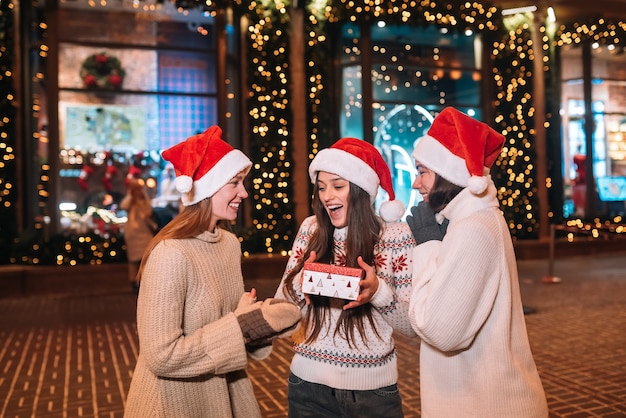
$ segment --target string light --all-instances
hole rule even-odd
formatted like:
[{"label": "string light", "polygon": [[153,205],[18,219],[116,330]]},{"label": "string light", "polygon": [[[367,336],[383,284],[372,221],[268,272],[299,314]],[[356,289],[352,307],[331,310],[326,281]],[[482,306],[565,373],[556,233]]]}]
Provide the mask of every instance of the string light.
[{"label": "string light", "polygon": [[10,239],[16,235],[18,222],[17,211],[17,201],[18,191],[17,182],[18,158],[16,154],[17,146],[17,123],[15,102],[16,98],[14,91],[16,79],[13,73],[15,67],[15,16],[16,12],[14,2],[2,1],[0,5],[0,101],[0,212],[0,227],[2,238],[0,242],[0,263],[4,264],[8,263],[11,245]]},{"label": "string light", "polygon": [[288,28],[289,22],[287,3],[280,1],[250,2],[247,34],[250,47],[248,51],[249,73],[250,80],[254,80],[250,86],[250,94],[247,104],[250,128],[249,136],[250,152],[255,162],[250,173],[252,188],[250,198],[252,202],[252,228],[241,228],[237,230],[245,255],[256,253],[279,254],[286,255],[295,231],[293,218],[294,206],[291,198],[294,185],[291,182],[292,153],[291,134],[289,122],[290,95],[288,87],[290,81]]},{"label": "string light", "polygon": [[[306,2],[305,29],[306,33],[307,127],[309,159],[313,158],[321,147],[331,141],[330,130],[335,116],[330,113],[333,95],[327,87],[331,78],[326,59],[331,51],[329,25],[380,21],[388,25],[434,25],[443,31],[481,33],[491,52],[494,65],[490,75],[494,88],[493,104],[496,111],[492,124],[506,136],[506,144],[493,172],[502,209],[512,234],[518,238],[536,238],[538,202],[535,166],[532,78],[538,75],[533,73],[533,60],[542,55],[546,72],[555,70],[551,55],[539,52],[579,44],[588,40],[611,48],[614,53],[622,52],[626,31],[626,23],[620,21],[611,23],[602,19],[588,23],[576,22],[560,27],[553,44],[543,27],[542,45],[534,45],[530,35],[531,25],[522,13],[511,27],[505,26],[499,9],[476,2],[461,1],[437,2],[426,0],[338,0],[330,2],[319,0]],[[256,162],[251,172],[252,228],[237,230],[246,255],[251,253],[286,254],[295,233],[292,198],[294,185],[291,180],[292,160],[290,99],[289,86],[291,78],[288,55],[289,2],[262,0],[246,2],[242,0],[211,2],[189,0],[176,2],[179,12],[199,7],[214,17],[217,8],[231,6],[250,19],[246,34],[248,45],[248,116],[250,152]],[[13,2],[0,2],[0,19],[5,32],[0,51],[0,83],[2,115],[0,122],[0,208],[3,227],[16,225],[16,129],[13,67],[16,48],[13,37]],[[58,264],[97,263],[122,259],[124,250],[116,236],[80,235],[31,245],[10,261],[14,263],[50,263]],[[45,161],[41,166],[37,188],[39,199],[36,226],[41,232],[46,229],[51,168]],[[581,231],[596,230],[619,223],[621,219],[589,222],[575,221]],[[38,53],[43,60],[47,57],[48,48],[43,42]],[[356,46],[344,52],[355,57],[362,53]],[[147,6],[146,1],[130,0],[135,8]],[[547,128],[554,129],[558,124],[549,122],[558,114],[548,116]],[[446,91],[437,93],[442,104],[447,100]],[[39,30],[46,31],[46,22],[39,22]],[[615,227],[613,233],[623,234],[623,227]],[[46,248],[62,248],[54,254]],[[43,141],[43,137],[34,136],[32,140]],[[36,74],[37,79],[42,80],[44,74]],[[33,117],[40,107],[34,106]],[[576,234],[568,231],[571,240]]]}]

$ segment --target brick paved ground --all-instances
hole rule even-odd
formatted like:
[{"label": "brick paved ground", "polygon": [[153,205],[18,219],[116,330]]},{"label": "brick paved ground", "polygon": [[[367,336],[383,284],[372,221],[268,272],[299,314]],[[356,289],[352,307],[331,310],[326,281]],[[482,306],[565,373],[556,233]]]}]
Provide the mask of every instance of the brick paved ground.
[{"label": "brick paved ground", "polygon": [[[41,295],[0,299],[0,417],[121,417],[138,350],[134,313],[135,297],[122,286],[115,291],[109,286],[105,293],[94,295]],[[554,273],[563,280],[558,284],[542,284],[541,279],[548,271],[546,261],[520,261],[520,280],[525,305],[537,311],[526,316],[531,344],[547,395],[551,417],[626,417],[626,268],[626,253],[556,260]],[[286,417],[286,382],[291,354],[288,344],[278,341],[270,358],[262,362],[251,362],[249,369],[265,417]],[[398,337],[400,384],[406,417],[419,417],[418,340]],[[257,286],[261,297],[272,296],[276,281],[264,279],[249,282],[248,286]]]}]

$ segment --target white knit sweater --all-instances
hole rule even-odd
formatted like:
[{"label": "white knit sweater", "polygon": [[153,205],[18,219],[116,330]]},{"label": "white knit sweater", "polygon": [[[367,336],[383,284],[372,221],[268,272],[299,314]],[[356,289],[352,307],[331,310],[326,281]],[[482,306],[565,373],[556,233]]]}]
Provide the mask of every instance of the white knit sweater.
[{"label": "white knit sweater", "polygon": [[527,335],[519,287],[516,261],[509,230],[499,209],[495,186],[492,184],[482,196],[475,196],[466,189],[453,199],[440,214],[450,220],[447,232],[442,242],[430,241],[416,247],[414,261],[415,270],[410,308],[411,324],[422,339],[420,351],[420,376],[422,416],[426,418],[462,417],[499,418],[542,418],[548,416],[547,402],[531,351]]},{"label": "white knit sweater", "polygon": [[[408,304],[399,303],[400,300],[407,301],[410,294],[412,265],[412,251],[415,245],[411,232],[406,223],[385,224],[381,237],[374,250],[379,287],[377,292],[370,302],[375,308],[373,312],[377,331],[382,338],[378,338],[366,320],[367,347],[355,332],[356,344],[350,347],[347,341],[338,335],[333,338],[333,333],[343,305],[343,301],[332,298],[330,331],[323,329],[317,340],[310,344],[300,343],[294,344],[295,353],[291,365],[291,371],[299,377],[309,382],[323,384],[337,389],[358,390],[370,390],[398,383],[396,347],[392,336],[394,329],[411,336],[415,335],[408,320],[407,312]],[[297,234],[292,249],[292,253],[286,267],[285,276],[290,272],[301,257],[309,257],[304,252],[311,236],[317,225],[314,215],[303,222]],[[345,265],[345,241],[347,228],[335,230],[334,235],[335,264]],[[292,281],[300,302],[304,299],[300,289],[299,274]],[[276,293],[276,298],[285,298],[281,284]]]},{"label": "white knit sweater", "polygon": [[[139,337],[139,355],[132,380],[124,417],[132,418],[159,417],[239,417],[243,418],[260,417],[260,410],[254,395],[252,384],[246,375],[247,354],[241,329],[233,312],[244,291],[241,269],[241,252],[239,240],[232,234],[217,227],[216,233],[205,232],[192,239],[165,240],[158,244],[150,254],[142,276],[137,308],[137,325]],[[267,347],[255,357],[260,358],[268,355],[272,347]]]}]

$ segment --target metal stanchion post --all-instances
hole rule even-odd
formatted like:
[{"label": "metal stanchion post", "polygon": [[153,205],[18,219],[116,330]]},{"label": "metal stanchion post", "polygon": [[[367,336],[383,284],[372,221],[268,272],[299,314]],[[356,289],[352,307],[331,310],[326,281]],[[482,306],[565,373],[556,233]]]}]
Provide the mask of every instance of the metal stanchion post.
[{"label": "metal stanchion post", "polygon": [[542,282],[548,284],[556,283],[560,283],[561,279],[555,276],[554,277],[555,247],[555,233],[556,225],[552,224],[550,226],[549,258],[548,263],[548,275],[543,277]]}]

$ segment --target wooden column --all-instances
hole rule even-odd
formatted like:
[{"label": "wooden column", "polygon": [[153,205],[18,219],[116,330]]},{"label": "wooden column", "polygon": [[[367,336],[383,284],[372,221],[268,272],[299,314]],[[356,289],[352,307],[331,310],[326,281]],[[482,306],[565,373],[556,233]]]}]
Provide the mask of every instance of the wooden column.
[{"label": "wooden column", "polygon": [[533,93],[535,141],[536,158],[535,165],[537,174],[536,178],[537,182],[536,186],[539,206],[536,214],[539,228],[538,230],[540,239],[548,239],[550,233],[548,212],[550,211],[547,188],[547,171],[548,163],[547,159],[546,120],[545,94],[544,57],[542,36],[540,29],[543,23],[544,10],[541,9],[533,14],[533,22],[532,37],[534,57],[533,66],[534,73],[533,80]]},{"label": "wooden column", "polygon": [[[45,103],[48,139],[46,158],[50,168],[49,195],[46,204],[46,210],[43,216],[49,216],[48,221],[44,221],[44,234],[46,242],[51,235],[58,233],[61,229],[60,223],[59,200],[61,193],[59,149],[60,149],[59,126],[59,27],[61,23],[58,0],[45,2],[45,15],[47,22],[47,38],[42,39],[48,46],[47,56],[45,60],[45,87],[40,86],[41,98]],[[24,137],[31,143],[31,148],[26,151],[31,161],[30,176],[36,176],[41,170],[41,163],[38,159],[33,138],[33,133],[41,128],[33,119],[25,126]],[[29,109],[33,100],[32,96],[35,91],[32,79],[25,80],[30,89],[25,97]],[[40,180],[33,177],[27,187],[35,189]],[[36,206],[39,196],[31,194],[31,209]],[[28,55],[23,55],[24,63],[28,62]],[[31,116],[30,109],[25,114],[26,119]],[[29,16],[36,16],[31,10]],[[32,38],[28,42],[33,43]]]},{"label": "wooden column", "polygon": [[374,125],[373,106],[374,100],[373,96],[372,77],[372,45],[370,21],[366,19],[366,22],[360,26],[361,30],[360,47],[362,51],[367,51],[361,54],[360,58],[361,60],[362,105],[363,123],[363,140],[373,144],[374,140],[373,123]]},{"label": "wooden column", "polygon": [[596,215],[596,210],[597,196],[595,190],[595,179],[593,167],[594,153],[593,147],[595,124],[593,112],[592,67],[591,42],[586,40],[583,44],[582,60],[583,78],[584,116],[584,129],[586,148],[585,152],[586,156],[585,163],[585,191],[586,195],[585,218],[589,220],[593,219]]},{"label": "wooden column", "polygon": [[227,93],[225,84],[227,76],[226,66],[227,54],[227,42],[225,10],[219,8],[216,12],[215,22],[216,44],[216,81],[217,103],[218,114],[217,117],[217,123],[225,132],[225,137],[230,138],[234,133],[228,131],[226,96]]},{"label": "wooden column", "polygon": [[304,10],[296,7],[291,7],[290,12],[291,33],[290,38],[290,74],[291,106],[293,123],[291,131],[291,143],[293,163],[291,180],[293,185],[293,195],[292,199],[295,206],[295,219],[298,226],[310,213],[310,204],[308,167],[309,163],[308,154],[308,144],[306,100],[307,95],[306,82],[304,24]]}]

